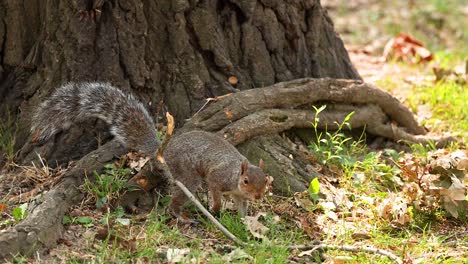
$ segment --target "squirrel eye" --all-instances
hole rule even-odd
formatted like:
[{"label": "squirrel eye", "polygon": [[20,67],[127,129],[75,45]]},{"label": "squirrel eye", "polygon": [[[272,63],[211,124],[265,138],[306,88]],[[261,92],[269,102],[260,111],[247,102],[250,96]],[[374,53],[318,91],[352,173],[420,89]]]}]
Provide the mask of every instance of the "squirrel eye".
[{"label": "squirrel eye", "polygon": [[244,179],[244,184],[246,184],[246,186],[249,182],[247,178]]}]

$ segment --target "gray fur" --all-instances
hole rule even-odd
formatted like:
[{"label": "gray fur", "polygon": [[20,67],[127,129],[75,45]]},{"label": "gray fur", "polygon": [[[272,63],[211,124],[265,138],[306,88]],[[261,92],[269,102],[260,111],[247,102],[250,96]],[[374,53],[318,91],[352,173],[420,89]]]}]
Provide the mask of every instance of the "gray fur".
[{"label": "gray fur", "polygon": [[[180,180],[193,194],[204,181],[206,183],[215,203],[216,201],[215,197],[224,194],[231,195],[235,201],[241,214],[245,214],[247,210],[247,200],[259,199],[258,195],[263,194],[266,186],[266,176],[260,168],[249,163],[245,157],[232,145],[218,135],[203,131],[192,131],[176,136],[170,140],[164,152],[164,157],[175,180]],[[171,203],[171,209],[175,215],[179,216],[181,213],[181,208],[188,198],[185,195],[179,188],[174,187]],[[243,173],[248,176],[252,190],[247,190],[243,189],[240,182],[242,175],[242,163],[247,162],[247,172]]]},{"label": "gray fur", "polygon": [[77,122],[84,121],[89,118],[98,118],[104,121],[111,126],[110,131],[121,143],[130,148],[141,151],[148,155],[154,155],[160,144],[153,120],[142,103],[135,99],[132,95],[123,93],[121,90],[108,83],[68,83],[57,89],[47,100],[42,103],[33,115],[31,127],[32,133],[38,133],[37,141],[42,142],[48,139],[60,131],[68,129],[70,125]]}]

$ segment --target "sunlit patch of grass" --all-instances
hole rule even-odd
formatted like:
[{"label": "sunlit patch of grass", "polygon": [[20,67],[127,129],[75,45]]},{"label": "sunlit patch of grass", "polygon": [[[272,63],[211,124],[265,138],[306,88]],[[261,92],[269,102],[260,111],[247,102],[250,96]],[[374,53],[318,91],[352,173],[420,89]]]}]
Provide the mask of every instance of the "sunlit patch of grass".
[{"label": "sunlit patch of grass", "polygon": [[[462,256],[460,252],[456,253],[453,248],[448,244],[444,244],[446,237],[433,232],[434,228],[431,224],[434,220],[431,216],[420,223],[423,227],[413,228],[410,226],[396,226],[385,220],[377,218],[371,219],[360,219],[364,223],[370,223],[366,227],[358,223],[354,223],[355,227],[367,230],[368,239],[358,242],[361,239],[354,239],[353,236],[356,232],[344,226],[343,229],[345,232],[337,232],[335,236],[330,236],[324,240],[333,244],[339,243],[344,244],[370,244],[378,248],[387,249],[400,256],[410,256],[411,260],[421,263],[461,263]],[[324,254],[332,258],[345,256],[357,263],[394,263],[389,259],[379,255],[360,253],[354,253],[335,251],[328,251]],[[449,252],[457,254],[458,256],[449,257]],[[447,256],[447,258],[441,261],[440,256]],[[337,223],[331,225],[338,226],[341,224]],[[336,226],[333,230],[337,230]]]},{"label": "sunlit patch of grass", "polygon": [[452,50],[443,50],[435,52],[435,60],[440,67],[448,69],[452,69],[452,68],[465,63],[466,59],[468,59],[468,48],[463,49],[462,47],[462,49]]},{"label": "sunlit patch of grass", "polygon": [[427,104],[430,108],[432,115],[429,119],[425,120],[423,124],[430,127],[432,131],[441,132],[448,131],[452,133],[453,135],[462,137],[467,143],[468,135],[468,84],[463,85],[450,81],[445,82],[439,82],[432,86],[423,85],[416,88],[412,97],[408,98],[411,106],[415,107]]},{"label": "sunlit patch of grass", "polygon": [[[468,84],[461,84],[454,81],[443,80],[436,83],[425,81],[421,81],[420,83],[406,84],[405,89],[401,89],[405,75],[403,74],[400,81],[396,78],[387,77],[387,78],[377,81],[377,85],[381,88],[399,96],[403,98],[403,103],[416,113],[424,118],[420,123],[426,126],[432,132],[441,134],[448,132],[454,136],[463,138],[466,143],[468,139]],[[453,65],[453,60],[460,59],[458,55],[454,58],[440,59],[442,64]],[[424,75],[429,73],[419,73]],[[408,67],[403,65],[401,67]]]},{"label": "sunlit patch of grass", "polygon": [[285,263],[290,253],[285,245],[276,244],[276,245],[269,242],[263,242],[258,244],[250,251],[254,259],[255,263]]},{"label": "sunlit patch of grass", "polygon": [[412,154],[417,157],[423,158],[424,160],[427,159],[428,155],[429,152],[432,151],[436,150],[436,147],[434,143],[430,141],[426,144],[416,143],[408,143],[412,151]]},{"label": "sunlit patch of grass", "polygon": [[[242,220],[237,214],[228,212],[222,212],[220,216],[220,222],[231,232],[241,240],[250,244],[251,245],[244,249],[253,259],[249,263],[253,260],[256,263],[285,263],[290,255],[290,252],[287,248],[287,246],[295,243],[305,242],[300,238],[304,235],[302,230],[293,225],[293,226],[287,224],[281,221],[277,221],[273,220],[275,215],[271,213],[267,213],[263,218],[262,216],[260,222],[264,224],[269,230],[265,235],[265,239],[261,240],[254,238],[245,225]],[[207,222],[208,228],[210,229],[214,229],[213,225]]]},{"label": "sunlit patch of grass", "polygon": [[219,220],[228,230],[241,240],[244,241],[248,241],[249,237],[249,234],[247,229],[245,225],[242,221],[239,215],[235,213],[225,212],[221,212]]},{"label": "sunlit patch of grass", "polygon": [[187,237],[183,235],[180,230],[176,227],[172,227],[168,226],[168,221],[170,220],[170,216],[154,212],[151,213],[146,221],[146,228],[145,226],[146,237],[145,244],[150,247],[155,248],[159,245],[165,245],[169,247],[185,247],[187,242],[189,242],[193,245],[200,245],[200,241],[196,239],[187,240]]}]

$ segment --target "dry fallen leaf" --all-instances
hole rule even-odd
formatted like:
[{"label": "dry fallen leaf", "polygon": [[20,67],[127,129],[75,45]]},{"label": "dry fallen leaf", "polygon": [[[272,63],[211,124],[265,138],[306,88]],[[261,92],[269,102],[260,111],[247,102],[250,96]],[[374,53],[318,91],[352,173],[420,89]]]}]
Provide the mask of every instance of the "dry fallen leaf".
[{"label": "dry fallen leaf", "polygon": [[74,244],[73,243],[71,240],[63,238],[59,238],[57,242],[57,243],[67,245],[65,246],[70,247]]},{"label": "dry fallen leaf", "polygon": [[170,248],[167,250],[166,257],[168,262],[171,263],[176,263],[180,262],[185,258],[183,257],[187,256],[190,251],[190,249],[186,248],[182,249],[174,248]]},{"label": "dry fallen leaf", "polygon": [[415,63],[427,62],[433,60],[434,58],[433,54],[429,50],[425,48],[423,43],[415,39],[407,34],[402,33],[398,34],[392,39],[388,41],[384,49],[383,56],[386,61],[388,61],[392,59],[408,61],[408,62]]},{"label": "dry fallen leaf", "polygon": [[265,237],[264,235],[270,230],[260,222],[258,221],[259,217],[265,217],[266,213],[259,212],[254,216],[245,216],[244,218],[244,222],[252,235],[257,238],[264,239]]},{"label": "dry fallen leaf", "polygon": [[148,161],[150,159],[141,153],[137,152],[128,152],[124,157],[125,163],[126,161],[127,166],[136,171],[140,171]]},{"label": "dry fallen leaf", "polygon": [[302,193],[298,193],[294,194],[294,200],[297,206],[304,209],[308,211],[314,211],[312,210],[316,207],[308,196],[303,195],[305,192]]},{"label": "dry fallen leaf", "polygon": [[166,136],[171,136],[173,133],[175,127],[175,123],[174,118],[168,111],[166,114],[167,123]]},{"label": "dry fallen leaf", "polygon": [[249,260],[253,260],[253,257],[248,254],[243,250],[239,248],[236,248],[228,254],[222,257],[222,258],[226,264],[227,263],[239,262],[239,260],[243,260],[247,259]]},{"label": "dry fallen leaf", "polygon": [[404,199],[396,194],[390,193],[389,197],[385,198],[377,207],[377,210],[382,218],[386,219],[398,224],[403,225],[412,220],[411,219],[408,209],[408,202]]},{"label": "dry fallen leaf", "polygon": [[451,158],[452,158],[456,168],[459,170],[468,170],[468,163],[467,150],[456,150],[450,154]]},{"label": "dry fallen leaf", "polygon": [[149,157],[141,157],[137,160],[131,160],[128,166],[136,171],[140,171],[143,167],[149,160]]},{"label": "dry fallen leaf", "polygon": [[362,240],[371,239],[372,237],[367,233],[360,232],[356,232],[351,235],[351,237],[355,240]]}]

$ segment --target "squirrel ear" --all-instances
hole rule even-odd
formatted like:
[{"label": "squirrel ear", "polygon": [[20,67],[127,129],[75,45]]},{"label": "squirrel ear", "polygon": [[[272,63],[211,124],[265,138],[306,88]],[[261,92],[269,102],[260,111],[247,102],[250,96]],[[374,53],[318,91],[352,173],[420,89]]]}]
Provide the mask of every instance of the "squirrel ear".
[{"label": "squirrel ear", "polygon": [[248,167],[248,160],[246,159],[242,162],[241,169],[241,173],[242,175],[246,174]]},{"label": "squirrel ear", "polygon": [[264,171],[265,165],[263,159],[260,159],[259,164],[259,168],[263,171]]}]

